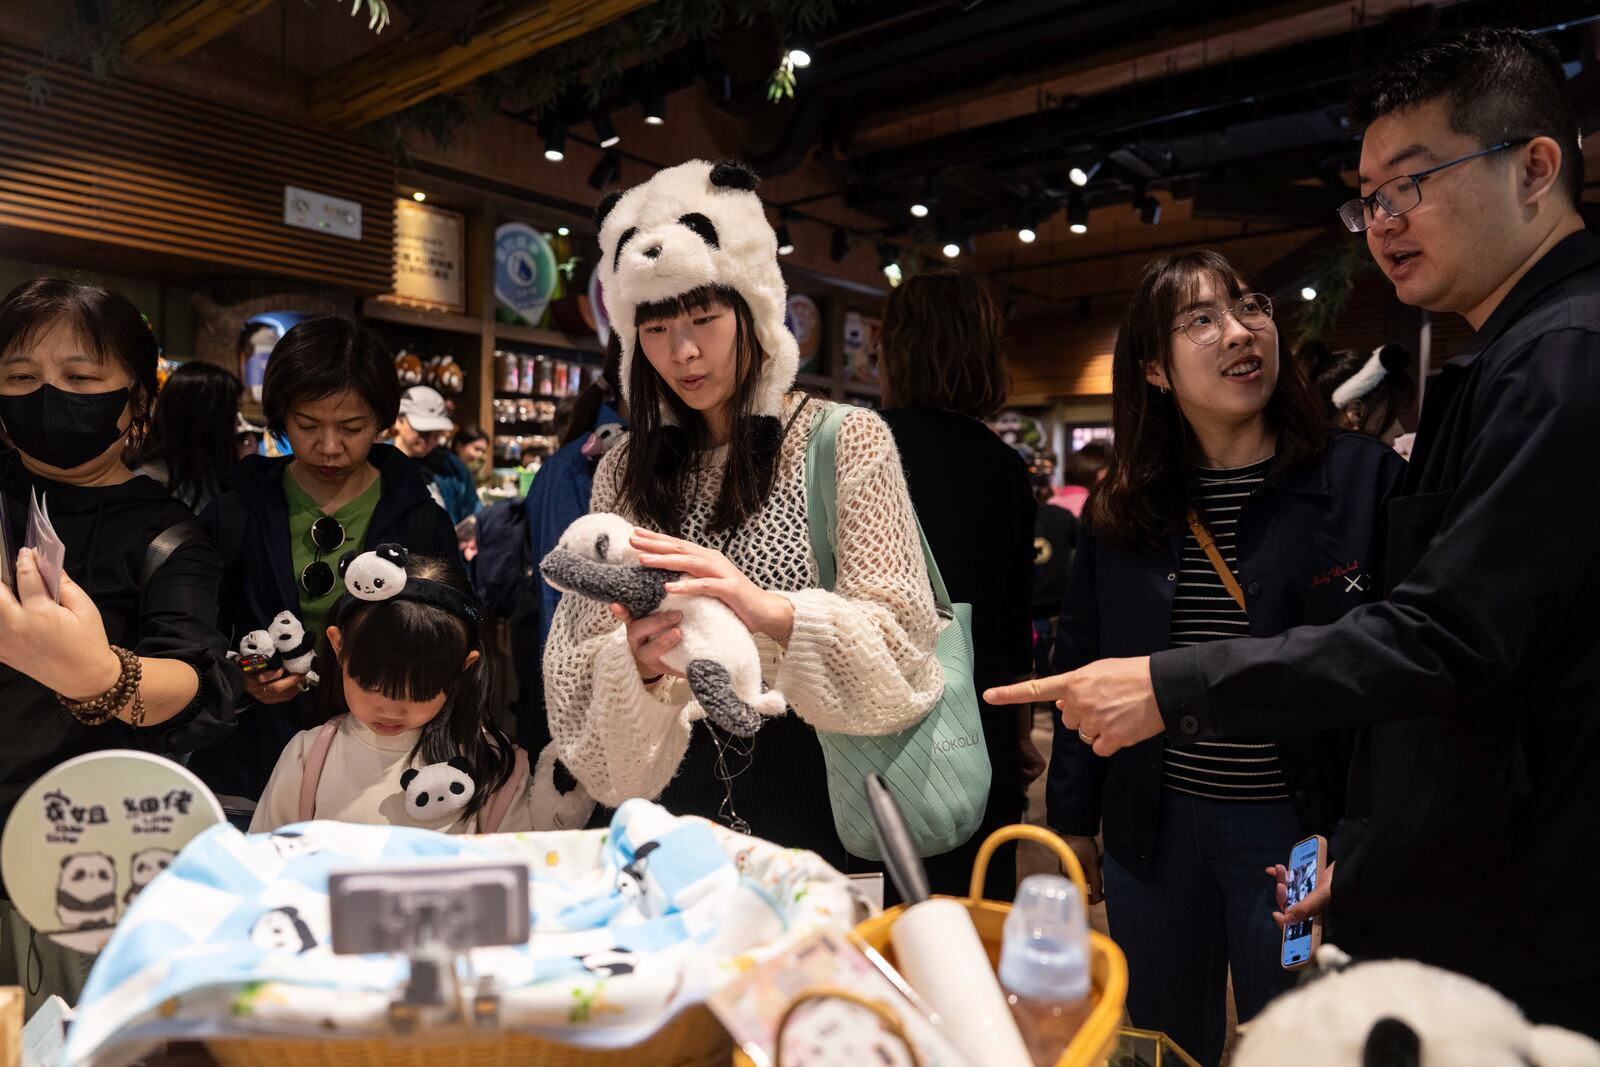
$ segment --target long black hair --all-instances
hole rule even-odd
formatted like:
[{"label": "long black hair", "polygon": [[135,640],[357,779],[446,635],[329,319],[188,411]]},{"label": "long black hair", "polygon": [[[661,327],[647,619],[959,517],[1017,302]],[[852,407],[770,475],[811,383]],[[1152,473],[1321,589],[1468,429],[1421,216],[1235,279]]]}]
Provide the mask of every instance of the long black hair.
[{"label": "long black hair", "polygon": [[224,368],[197,362],[185,363],[171,375],[157,398],[150,435],[138,458],[138,463],[165,462],[169,473],[168,488],[174,497],[191,505],[221,493],[223,478],[237,460],[237,415],[242,386],[237,376]]},{"label": "long black hair", "polygon": [[[1144,267],[1115,344],[1112,369],[1114,446],[1108,472],[1093,490],[1085,506],[1085,523],[1098,539],[1125,547],[1159,547],[1174,529],[1182,526],[1192,493],[1196,457],[1194,438],[1173,394],[1164,393],[1146,379],[1146,369],[1153,365],[1171,377],[1173,326],[1181,309],[1192,302],[1208,278],[1217,292],[1235,303],[1247,290],[1243,274],[1230,260],[1215,251],[1200,249],[1160,257]],[[1276,433],[1279,466],[1295,466],[1322,454],[1328,431],[1320,406],[1299,363],[1280,349],[1278,380],[1264,413]]]},{"label": "long black hair", "polygon": [[[328,619],[341,630],[341,653],[335,657],[325,634],[318,655],[325,662],[337,662],[357,686],[395,700],[426,701],[445,693],[444,707],[424,727],[410,758],[432,765],[461,755],[470,763],[476,792],[462,813],[462,823],[478,813],[511,778],[515,758],[512,742],[494,723],[494,712],[500,705],[493,652],[485,642],[473,640],[466,621],[441,608],[410,600],[362,601],[345,596]],[[450,586],[470,600],[476,600],[474,589],[456,567],[436,558],[409,555],[406,574]],[[341,679],[331,679],[319,687],[319,707],[324,722],[348,711]],[[464,671],[461,666],[471,651],[479,651],[479,659]]]},{"label": "long black hair", "polygon": [[[699,472],[687,462],[689,457],[712,446],[705,419],[665,386],[636,339],[629,380],[629,413],[631,430],[623,445],[619,490],[621,503],[640,524],[674,536],[681,536],[685,502],[692,499]],[[636,312],[637,327],[714,307],[727,307],[736,317],[735,364],[732,429],[720,493],[708,525],[711,533],[732,530],[760,510],[771,492],[781,430],[776,418],[755,415],[752,409],[765,356],[757,339],[753,316],[747,303],[733,288],[706,285],[670,300],[641,304]],[[671,413],[672,421],[663,420],[663,406]]]}]

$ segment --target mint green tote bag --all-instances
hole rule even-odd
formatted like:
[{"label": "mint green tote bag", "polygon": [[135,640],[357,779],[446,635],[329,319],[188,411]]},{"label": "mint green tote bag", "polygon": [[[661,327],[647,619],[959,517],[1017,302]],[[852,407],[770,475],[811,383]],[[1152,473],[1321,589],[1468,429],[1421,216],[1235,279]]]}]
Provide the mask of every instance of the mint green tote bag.
[{"label": "mint green tote bag", "polygon": [[[935,653],[944,670],[944,690],[938,702],[919,723],[901,732],[880,736],[856,736],[817,730],[826,763],[830,803],[838,835],[849,853],[868,860],[881,859],[869,812],[864,780],[870,772],[882,775],[899,804],[921,856],[938,855],[963,845],[978,829],[985,812],[992,774],[980,720],[980,707],[975,689],[970,605],[952,603],[919,522],[918,534],[940,617],[950,620],[939,632]],[[836,438],[848,405],[826,404],[815,418],[804,464],[810,540],[819,568],[822,588],[832,590],[836,580],[837,503]]]}]

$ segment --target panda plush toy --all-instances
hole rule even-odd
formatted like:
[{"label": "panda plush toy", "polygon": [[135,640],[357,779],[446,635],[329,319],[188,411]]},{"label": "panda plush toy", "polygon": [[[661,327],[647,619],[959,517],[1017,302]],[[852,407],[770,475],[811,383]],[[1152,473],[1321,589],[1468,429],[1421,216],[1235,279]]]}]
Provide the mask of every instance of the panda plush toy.
[{"label": "panda plush toy", "polygon": [[640,553],[629,544],[634,525],[615,513],[594,513],[575,520],[541,563],[541,573],[554,588],[605,602],[620,602],[636,619],[660,611],[681,611],[681,642],[662,656],[662,663],[685,676],[695,700],[710,720],[731,733],[750,737],[760,728],[764,716],[784,715],[787,705],[781,693],[763,688],[759,654],[749,631],[730,608],[714,597],[668,594],[663,586],[682,577],[679,573],[640,566]]},{"label": "panda plush toy", "polygon": [[1494,990],[1462,975],[1412,961],[1386,960],[1355,964],[1335,947],[1325,945],[1317,954],[1316,967],[1297,988],[1277,998],[1241,1030],[1241,1039],[1232,1061],[1233,1067],[1414,1067],[1600,1067],[1600,1044],[1570,1031],[1529,1024],[1513,1004]]},{"label": "panda plush toy", "polygon": [[283,611],[274,618],[267,631],[270,635],[276,652],[284,669],[291,674],[304,675],[307,685],[317,685],[320,679],[314,669],[316,640],[307,633],[299,619],[290,611]]},{"label": "panda plush toy", "polygon": [[420,823],[432,823],[446,816],[456,815],[469,804],[476,792],[470,764],[464,757],[456,756],[446,762],[430,764],[420,769],[410,767],[401,775],[400,784],[405,796],[405,809],[409,817]]},{"label": "panda plush toy", "polygon": [[274,636],[267,630],[255,630],[247,633],[241,638],[238,651],[227,652],[227,659],[236,663],[243,674],[252,675],[282,666]]},{"label": "panda plush toy", "polygon": [[383,544],[370,551],[348,553],[340,560],[339,571],[348,592],[359,600],[379,601],[391,598],[399,590],[404,588],[407,578],[406,572],[407,552],[403,547],[393,544]]}]

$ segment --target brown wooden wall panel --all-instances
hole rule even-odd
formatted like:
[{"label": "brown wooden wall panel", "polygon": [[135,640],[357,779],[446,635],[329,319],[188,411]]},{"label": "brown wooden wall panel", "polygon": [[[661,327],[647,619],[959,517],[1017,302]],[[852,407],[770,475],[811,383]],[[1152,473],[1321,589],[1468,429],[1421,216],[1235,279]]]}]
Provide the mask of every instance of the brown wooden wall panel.
[{"label": "brown wooden wall panel", "polygon": [[[355,138],[247,112],[126,76],[99,83],[87,73],[14,47],[0,44],[0,227],[89,240],[182,259],[199,275],[260,274],[332,285],[360,296],[392,292],[394,164],[386,153]],[[357,202],[363,208],[361,241],[287,226],[282,222],[285,184]],[[32,104],[22,90],[26,74],[45,71],[50,93],[43,104]]]}]

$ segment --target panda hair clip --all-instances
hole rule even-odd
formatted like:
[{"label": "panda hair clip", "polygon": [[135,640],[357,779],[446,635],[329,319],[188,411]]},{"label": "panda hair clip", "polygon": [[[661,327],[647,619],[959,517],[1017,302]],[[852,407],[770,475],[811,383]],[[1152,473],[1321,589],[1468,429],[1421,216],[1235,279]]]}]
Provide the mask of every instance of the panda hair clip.
[{"label": "panda hair clip", "polygon": [[347,552],[340,560],[339,571],[350,599],[347,604],[350,608],[358,601],[371,603],[404,600],[430,605],[466,621],[472,641],[478,643],[482,612],[476,600],[443,583],[410,575],[405,570],[410,555],[404,546],[386,542],[371,550]]}]

